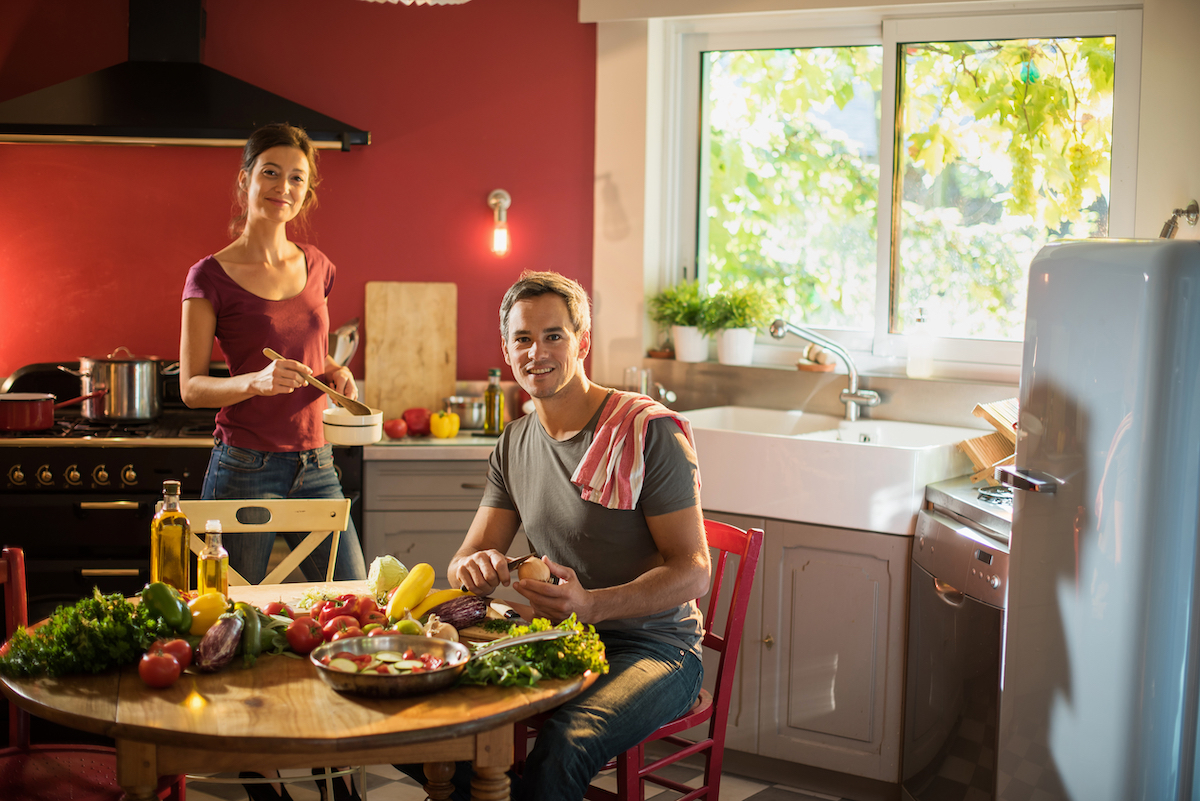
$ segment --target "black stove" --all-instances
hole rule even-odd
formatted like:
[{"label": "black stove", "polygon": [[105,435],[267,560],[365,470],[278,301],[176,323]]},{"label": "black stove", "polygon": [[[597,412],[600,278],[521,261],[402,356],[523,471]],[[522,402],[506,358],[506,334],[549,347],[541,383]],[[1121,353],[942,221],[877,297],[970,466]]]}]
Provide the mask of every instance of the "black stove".
[{"label": "black stove", "polygon": [[[164,480],[179,480],[183,498],[199,499],[213,443],[216,409],[189,410],[179,397],[177,377],[164,373],[162,386],[163,412],[151,421],[100,421],[84,419],[77,405],[56,409],[53,427],[36,432],[0,432],[0,544],[21,547],[25,551],[30,614],[33,620],[47,615],[58,603],[72,603],[98,587],[106,593],[136,594],[149,578],[149,527],[156,503],[161,499]],[[63,374],[51,365],[32,365],[15,373],[1,391],[48,392],[62,398],[78,397],[74,386],[62,386]],[[361,533],[362,447],[334,447],[334,459],[346,496],[352,499],[352,517]]]}]

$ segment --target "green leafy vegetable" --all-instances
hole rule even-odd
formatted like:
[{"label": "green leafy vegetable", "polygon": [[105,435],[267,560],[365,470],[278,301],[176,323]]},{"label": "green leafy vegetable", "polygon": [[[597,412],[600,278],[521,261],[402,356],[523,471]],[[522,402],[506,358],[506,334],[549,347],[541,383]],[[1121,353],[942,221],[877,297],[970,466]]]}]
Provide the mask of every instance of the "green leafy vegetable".
[{"label": "green leafy vegetable", "polygon": [[487,619],[478,624],[482,628],[487,631],[497,633],[508,633],[514,626],[518,625],[514,621],[507,619],[494,619]]},{"label": "green leafy vegetable", "polygon": [[83,599],[74,605],[59,607],[44,625],[34,630],[18,629],[9,640],[6,651],[0,659],[0,674],[19,677],[41,675],[58,676],[82,673],[98,673],[138,661],[145,650],[158,638],[172,639],[176,633],[170,625],[144,607],[131,603],[119,594],[103,595],[95,588],[92,597]]},{"label": "green leafy vegetable", "polygon": [[[573,615],[559,624],[557,628],[575,632],[572,636],[506,648],[470,661],[459,683],[467,684],[494,684],[502,686],[524,685],[533,686],[542,678],[564,678],[581,674],[589,670],[599,673],[608,673],[608,664],[604,655],[604,646],[592,625],[583,626]],[[528,626],[511,626],[510,636],[551,629],[550,621],[538,617]]]}]

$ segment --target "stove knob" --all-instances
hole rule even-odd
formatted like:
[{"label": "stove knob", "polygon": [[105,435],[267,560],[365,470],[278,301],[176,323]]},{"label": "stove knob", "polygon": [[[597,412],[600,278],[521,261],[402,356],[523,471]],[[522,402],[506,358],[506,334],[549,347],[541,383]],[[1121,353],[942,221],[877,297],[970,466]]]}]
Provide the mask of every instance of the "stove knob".
[{"label": "stove knob", "polygon": [[108,484],[109,480],[109,475],[104,465],[98,465],[92,472],[92,476],[96,483],[103,485]]},{"label": "stove knob", "polygon": [[132,485],[137,483],[137,475],[132,465],[127,465],[122,469],[121,476],[122,482],[127,485]]},{"label": "stove knob", "polygon": [[994,575],[989,578],[989,585],[994,589],[999,589],[1001,585],[1001,580],[999,576]]},{"label": "stove knob", "polygon": [[8,472],[9,479],[13,484],[22,485],[25,481],[25,476],[20,466],[21,465],[14,465]]},{"label": "stove knob", "polygon": [[81,475],[78,469],[77,465],[71,465],[66,469],[65,476],[66,482],[70,485],[77,485],[81,483]]},{"label": "stove knob", "polygon": [[38,483],[44,486],[52,485],[53,481],[53,475],[48,465],[41,465],[37,471],[37,479]]}]

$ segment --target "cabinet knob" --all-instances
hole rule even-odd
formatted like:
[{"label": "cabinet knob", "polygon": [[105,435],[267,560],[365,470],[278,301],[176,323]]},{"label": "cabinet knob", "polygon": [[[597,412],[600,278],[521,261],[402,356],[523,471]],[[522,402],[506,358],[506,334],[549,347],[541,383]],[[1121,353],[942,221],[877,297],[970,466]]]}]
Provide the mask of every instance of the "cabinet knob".
[{"label": "cabinet knob", "polygon": [[773,647],[774,641],[772,635],[768,634],[761,642],[769,649]]}]

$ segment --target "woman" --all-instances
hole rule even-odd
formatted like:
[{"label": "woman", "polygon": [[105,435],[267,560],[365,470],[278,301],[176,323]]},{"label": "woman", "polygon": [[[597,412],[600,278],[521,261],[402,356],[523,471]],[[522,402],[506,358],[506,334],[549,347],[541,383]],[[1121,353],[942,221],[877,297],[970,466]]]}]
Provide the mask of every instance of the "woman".
[{"label": "woman", "polygon": [[[220,407],[216,420],[215,444],[202,490],[203,499],[292,498],[344,498],[333,464],[331,446],[324,441],[321,416],[326,396],[303,381],[319,367],[324,381],[350,398],[357,398],[357,388],[350,371],[329,359],[327,297],[336,276],[333,264],[315,247],[290,241],[285,228],[316,206],[317,153],[303,130],[278,123],[257,130],[246,143],[235,190],[241,212],[230,225],[236,240],[190,268],[183,293],[180,382],[182,398],[189,407]],[[262,533],[226,537],[231,566],[254,584],[262,580],[267,570],[275,535]],[[365,565],[357,534],[352,524],[339,543],[335,579],[365,579]],[[305,576],[312,581],[324,580],[330,548],[328,539],[301,565]],[[214,339],[221,344],[231,374],[228,378],[208,375]],[[262,354],[267,346],[289,358],[272,361]],[[284,535],[293,549],[305,534],[291,533]]]},{"label": "woman", "polygon": [[[344,498],[333,464],[331,446],[324,441],[321,413],[326,397],[303,381],[319,366],[323,381],[353,400],[358,390],[349,369],[336,364],[327,354],[329,325],[326,298],[334,282],[335,266],[315,247],[290,241],[285,228],[316,206],[317,152],[303,130],[278,123],[257,130],[246,143],[235,189],[240,212],[230,225],[234,242],[191,267],[183,291],[180,369],[181,394],[188,407],[217,407],[215,443],[202,490],[202,499]],[[254,584],[266,575],[275,534],[257,533],[225,537],[230,565]],[[339,542],[334,575],[339,580],[366,578],[364,559],[353,521]],[[330,547],[328,538],[300,566],[311,582],[325,579]],[[208,374],[214,340],[221,344],[231,377],[215,377]],[[290,799],[282,785],[245,785],[253,799]],[[335,797],[358,798],[342,781],[334,781]],[[270,360],[261,351],[267,346],[290,358]],[[305,534],[284,533],[290,547],[295,547]]]}]

